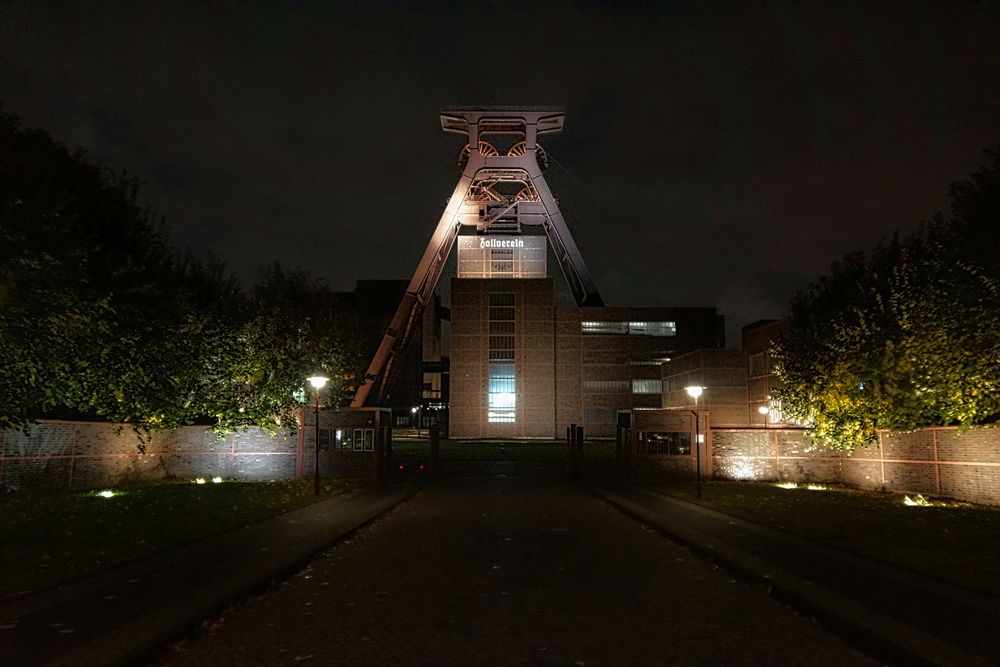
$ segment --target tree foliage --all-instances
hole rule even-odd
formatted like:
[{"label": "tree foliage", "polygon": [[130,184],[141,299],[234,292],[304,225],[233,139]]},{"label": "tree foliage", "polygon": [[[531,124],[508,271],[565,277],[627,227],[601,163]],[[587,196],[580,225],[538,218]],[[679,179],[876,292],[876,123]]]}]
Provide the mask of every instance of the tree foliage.
[{"label": "tree foliage", "polygon": [[898,235],[878,245],[868,258],[853,252],[832,265],[831,272],[798,293],[793,301],[791,334],[775,347],[776,373],[784,386],[776,393],[787,419],[809,424],[814,441],[845,450],[874,441],[878,429],[908,430],[935,425],[957,425],[963,428],[996,422],[1000,414],[1000,262],[1000,151],[988,153],[992,162],[966,180],[951,186],[951,216],[938,215],[911,235]]},{"label": "tree foliage", "polygon": [[82,151],[71,152],[40,129],[22,129],[16,116],[0,110],[0,428],[20,427],[41,416],[76,412],[144,429],[165,428],[209,418],[221,430],[254,423],[274,429],[293,426],[305,375],[322,370],[339,382],[334,391],[352,382],[346,370],[350,328],[345,311],[337,307],[335,296],[323,283],[298,270],[287,272],[275,263],[251,293],[246,295],[218,258],[201,259],[170,247],[165,222],[137,201],[141,183],[134,177],[97,165]]}]

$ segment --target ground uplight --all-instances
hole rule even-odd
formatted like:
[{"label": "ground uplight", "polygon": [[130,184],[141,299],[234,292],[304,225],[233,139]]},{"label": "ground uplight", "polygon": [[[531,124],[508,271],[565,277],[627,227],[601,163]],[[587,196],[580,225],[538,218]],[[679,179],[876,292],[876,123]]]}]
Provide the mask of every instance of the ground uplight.
[{"label": "ground uplight", "polygon": [[773,486],[784,489],[794,489],[803,488],[807,490],[818,491],[824,491],[829,489],[826,485],[818,484],[808,484],[802,487],[800,487],[796,482],[781,482],[777,483],[774,483]]}]

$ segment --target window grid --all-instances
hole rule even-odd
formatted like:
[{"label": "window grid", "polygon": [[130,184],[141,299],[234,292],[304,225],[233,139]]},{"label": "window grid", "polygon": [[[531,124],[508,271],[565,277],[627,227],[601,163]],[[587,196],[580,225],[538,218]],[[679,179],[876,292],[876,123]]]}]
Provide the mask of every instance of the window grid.
[{"label": "window grid", "polygon": [[514,273],[514,251],[511,249],[490,249],[490,272],[492,277],[512,277]]},{"label": "window grid", "polygon": [[662,380],[658,379],[632,379],[632,394],[662,394]]},{"label": "window grid", "polygon": [[619,322],[597,321],[581,321],[581,334],[600,335],[636,335],[660,337],[669,337],[676,336],[676,323],[672,321],[650,322]]},{"label": "window grid", "polygon": [[515,295],[511,293],[490,293],[489,298],[489,338],[488,353],[489,359],[487,397],[487,415],[489,423],[514,423],[516,406],[516,378],[514,362],[515,358]]}]

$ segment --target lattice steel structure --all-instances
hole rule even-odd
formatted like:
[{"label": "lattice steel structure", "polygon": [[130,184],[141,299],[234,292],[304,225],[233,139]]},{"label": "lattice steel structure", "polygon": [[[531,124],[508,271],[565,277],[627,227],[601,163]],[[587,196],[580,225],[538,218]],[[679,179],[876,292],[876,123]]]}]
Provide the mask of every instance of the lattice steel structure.
[{"label": "lattice steel structure", "polygon": [[[579,306],[604,306],[603,302],[542,173],[547,165],[547,156],[537,141],[538,136],[562,131],[565,113],[558,107],[469,107],[441,109],[441,122],[443,131],[467,135],[468,141],[458,157],[462,173],[397,310],[352,401],[352,408],[382,404],[391,385],[396,365],[420,323],[424,308],[432,298],[443,268],[463,227],[474,228],[479,234],[521,234],[524,226],[542,228]],[[500,141],[511,144],[502,154],[494,144]]]}]

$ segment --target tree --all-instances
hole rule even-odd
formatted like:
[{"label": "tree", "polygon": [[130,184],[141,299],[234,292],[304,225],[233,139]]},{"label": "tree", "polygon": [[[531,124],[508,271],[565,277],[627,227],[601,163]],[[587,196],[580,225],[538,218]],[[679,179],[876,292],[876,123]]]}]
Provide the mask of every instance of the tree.
[{"label": "tree", "polygon": [[845,450],[874,441],[878,429],[911,430],[925,426],[954,424],[963,428],[995,422],[1000,416],[1000,340],[995,333],[1000,325],[1000,264],[995,230],[1000,222],[1000,152],[989,152],[992,163],[951,188],[951,217],[939,215],[916,232],[878,244],[867,260],[857,252],[834,264],[830,273],[800,292],[793,301],[791,334],[775,347],[776,373],[784,385],[776,394],[787,417],[810,425],[815,442]]},{"label": "tree", "polygon": [[0,428],[25,426],[37,417],[71,411],[133,426],[137,430],[163,429],[209,418],[220,431],[256,423],[271,429],[294,428],[304,378],[311,372],[325,372],[338,381],[337,391],[351,384],[350,322],[329,287],[300,270],[285,271],[276,262],[248,297],[216,256],[204,261],[169,247],[165,221],[138,204],[139,180],[94,163],[82,151],[71,152],[43,131],[22,129],[16,116],[0,111]]},{"label": "tree", "polygon": [[177,303],[171,291],[175,266],[162,219],[137,204],[138,180],[124,173],[116,173],[91,162],[82,151],[72,153],[41,130],[21,130],[16,115],[0,112],[0,262],[4,266],[0,279],[0,378],[2,407],[0,426],[21,425],[45,410],[60,406],[98,414],[116,421],[143,419],[160,389],[160,376],[146,372],[143,362],[164,332],[160,324],[174,316]]},{"label": "tree", "polygon": [[293,428],[304,396],[304,380],[309,374],[322,373],[333,379],[328,391],[330,400],[335,405],[343,404],[347,391],[354,383],[352,359],[357,355],[357,343],[351,334],[353,321],[347,310],[325,283],[300,269],[285,270],[276,262],[265,270],[249,296],[247,314],[230,340],[231,346],[224,351],[226,377],[216,384],[214,396],[204,404],[205,413],[213,415],[221,428],[232,428],[252,423],[273,430]]}]

